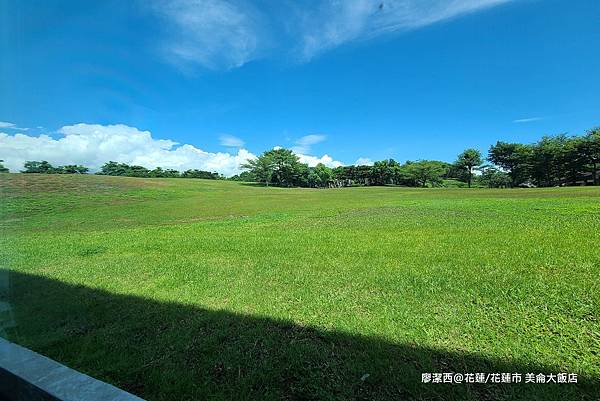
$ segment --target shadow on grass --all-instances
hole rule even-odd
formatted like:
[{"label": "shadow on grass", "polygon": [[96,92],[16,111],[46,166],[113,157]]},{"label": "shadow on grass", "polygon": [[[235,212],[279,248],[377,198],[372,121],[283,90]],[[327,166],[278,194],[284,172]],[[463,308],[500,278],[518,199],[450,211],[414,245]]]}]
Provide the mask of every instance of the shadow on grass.
[{"label": "shadow on grass", "polygon": [[244,182],[240,181],[239,184],[243,186],[260,187],[267,187],[264,183],[254,182]]},{"label": "shadow on grass", "polygon": [[388,342],[384,340],[315,329],[284,321],[241,315],[224,311],[212,311],[188,305],[161,302],[68,284],[45,278],[10,271],[10,299],[18,326],[9,333],[10,339],[67,365],[150,400],[378,400],[535,399],[540,400],[593,399],[600,393],[597,378],[579,376],[579,384],[524,384],[499,384],[421,384],[422,372],[481,372],[558,373],[555,368],[528,363],[498,360],[470,354]]}]

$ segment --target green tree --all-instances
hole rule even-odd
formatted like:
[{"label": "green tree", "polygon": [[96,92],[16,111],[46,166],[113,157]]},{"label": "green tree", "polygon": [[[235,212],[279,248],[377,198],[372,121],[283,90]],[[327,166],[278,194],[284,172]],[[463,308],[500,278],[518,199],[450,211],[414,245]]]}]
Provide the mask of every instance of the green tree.
[{"label": "green tree", "polygon": [[291,150],[283,148],[277,148],[265,152],[256,159],[249,160],[240,167],[250,171],[255,177],[257,181],[263,182],[267,185],[270,183],[281,186],[289,187],[297,185],[308,186],[308,166],[299,162],[299,158]]},{"label": "green tree", "polygon": [[400,165],[395,160],[391,159],[380,161],[376,161],[370,169],[371,173],[371,181],[372,185],[381,185],[392,184],[397,183],[397,178],[398,172]]},{"label": "green tree", "polygon": [[218,173],[214,172],[205,171],[196,169],[189,169],[181,173],[180,177],[185,178],[190,178],[211,179],[219,179],[220,175]]},{"label": "green tree", "polygon": [[102,166],[100,170],[97,174],[103,175],[118,176],[126,176],[129,169],[128,165],[124,163],[120,163],[113,161],[109,161]]},{"label": "green tree", "polygon": [[364,165],[352,166],[340,166],[333,169],[333,180],[336,186],[347,186],[355,184],[362,185],[376,185],[376,180],[373,173],[373,166]]},{"label": "green tree", "polygon": [[566,135],[563,134],[554,136],[545,136],[531,147],[531,177],[538,186],[548,186],[559,185],[562,181],[566,174],[565,163],[564,163],[566,144],[568,140]]},{"label": "green tree", "polygon": [[294,185],[295,182],[300,174],[302,167],[298,157],[291,150],[283,148],[278,148],[263,153],[267,157],[271,160],[273,169],[273,174],[272,178],[274,183],[277,185],[289,187]]},{"label": "green tree", "polygon": [[133,165],[129,167],[129,169],[126,174],[127,176],[136,177],[149,177],[150,170],[142,166],[137,165]]},{"label": "green tree", "polygon": [[57,169],[60,170],[62,174],[86,174],[89,170],[87,167],[79,165],[64,165],[66,166],[61,166]]},{"label": "green tree", "polygon": [[21,171],[24,173],[34,173],[51,174],[56,172],[56,168],[53,167],[49,162],[45,161],[25,161],[24,166],[25,170]]},{"label": "green tree", "polygon": [[584,136],[579,146],[580,152],[584,165],[588,167],[589,171],[592,175],[594,185],[599,185],[600,183],[599,171],[600,165],[600,127],[591,130]]},{"label": "green tree", "polygon": [[271,181],[273,174],[274,167],[272,159],[264,153],[255,159],[250,159],[245,163],[241,165],[241,169],[246,169],[252,176],[256,182],[263,182],[267,187]]},{"label": "green tree", "polygon": [[532,151],[531,146],[517,143],[509,143],[498,141],[496,144],[490,147],[488,155],[488,160],[505,170],[511,178],[511,186],[517,186],[529,179],[529,175],[531,167],[530,160]]},{"label": "green tree", "polygon": [[181,173],[177,170],[173,169],[165,169],[163,173],[163,177],[170,178],[179,178],[181,177]]},{"label": "green tree", "polygon": [[160,177],[165,177],[164,172],[164,171],[161,167],[157,167],[150,171],[149,171],[148,175],[151,177],[162,178]]},{"label": "green tree", "polygon": [[481,169],[481,174],[478,178],[479,183],[484,186],[491,188],[505,188],[511,185],[511,179],[508,174],[497,169],[491,166],[483,166]]},{"label": "green tree", "polygon": [[179,171],[172,169],[162,169],[161,167],[157,167],[154,169],[149,171],[148,174],[149,177],[166,178],[177,178],[181,177],[181,173]]},{"label": "green tree", "polygon": [[482,159],[481,154],[478,150],[470,148],[471,149],[467,149],[460,154],[455,164],[457,167],[466,171],[467,177],[467,182],[469,189],[472,184],[473,170],[478,168],[482,163]]},{"label": "green tree", "polygon": [[9,169],[4,166],[3,164],[4,160],[0,160],[0,173],[9,173]]},{"label": "green tree", "polygon": [[226,179],[233,181],[248,182],[253,182],[257,181],[253,174],[249,171],[244,171],[239,174],[232,176]]},{"label": "green tree", "polygon": [[564,184],[569,185],[575,185],[580,177],[585,173],[586,167],[586,160],[584,155],[582,152],[582,144],[586,141],[581,137],[573,137],[568,138],[561,150],[559,163],[561,164],[561,169],[562,173],[561,180],[564,179]]},{"label": "green tree", "polygon": [[448,165],[448,171],[445,178],[450,179],[461,181],[462,183],[466,183],[468,180],[468,173],[466,169],[461,166],[460,166],[455,163],[453,163]]},{"label": "green tree", "polygon": [[402,174],[416,186],[426,187],[429,182],[432,187],[440,185],[444,176],[448,171],[446,163],[438,161],[421,160],[416,162],[407,162],[402,168]]},{"label": "green tree", "polygon": [[313,168],[309,168],[308,181],[309,186],[314,187],[326,187],[332,181],[333,177],[333,173],[331,169],[320,162],[318,165]]}]

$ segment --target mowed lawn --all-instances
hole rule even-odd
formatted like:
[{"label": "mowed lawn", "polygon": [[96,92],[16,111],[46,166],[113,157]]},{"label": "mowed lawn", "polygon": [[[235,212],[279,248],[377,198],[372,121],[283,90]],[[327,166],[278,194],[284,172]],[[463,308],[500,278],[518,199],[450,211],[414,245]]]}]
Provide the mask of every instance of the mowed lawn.
[{"label": "mowed lawn", "polygon": [[[1,263],[8,273],[9,297],[18,326],[7,330],[9,339],[149,400],[244,400],[561,399],[597,399],[600,388],[600,187],[498,190],[476,189],[415,189],[391,187],[350,188],[322,190],[267,188],[242,183],[187,179],[142,179],[117,177],[0,174]],[[421,384],[422,372],[521,373],[548,373],[577,372],[579,384]]]}]

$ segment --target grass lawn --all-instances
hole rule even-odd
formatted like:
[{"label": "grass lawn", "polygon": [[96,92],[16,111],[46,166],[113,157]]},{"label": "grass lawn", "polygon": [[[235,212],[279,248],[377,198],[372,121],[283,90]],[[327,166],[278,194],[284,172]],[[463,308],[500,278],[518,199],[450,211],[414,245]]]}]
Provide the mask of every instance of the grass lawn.
[{"label": "grass lawn", "polygon": [[[600,187],[515,190],[417,189],[381,187],[321,190],[266,188],[241,183],[186,179],[145,179],[91,176],[53,176],[2,174],[0,178],[1,265],[9,271],[9,299],[18,325],[6,333],[11,340],[149,400],[265,400],[537,399],[541,400],[598,399],[600,391]],[[425,372],[579,373],[579,384],[422,384],[420,375]]]}]

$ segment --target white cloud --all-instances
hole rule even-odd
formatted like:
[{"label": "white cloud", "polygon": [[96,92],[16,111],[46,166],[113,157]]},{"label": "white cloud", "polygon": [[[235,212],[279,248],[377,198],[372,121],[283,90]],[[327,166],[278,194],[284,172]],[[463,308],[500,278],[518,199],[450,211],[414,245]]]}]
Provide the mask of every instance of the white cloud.
[{"label": "white cloud", "polygon": [[30,129],[28,128],[18,127],[16,124],[8,122],[0,121],[0,129],[6,129],[17,130],[26,131]]},{"label": "white cloud", "polygon": [[539,121],[545,119],[542,117],[532,117],[530,118],[525,118],[513,120],[513,123],[523,123],[534,122]]},{"label": "white cloud", "polygon": [[361,165],[371,166],[373,165],[373,161],[369,158],[364,157],[360,157],[355,161],[354,165],[360,166]]},{"label": "white cloud", "polygon": [[[300,162],[306,164],[310,167],[314,167],[318,164],[321,163],[331,168],[339,167],[344,165],[341,161],[335,160],[330,156],[326,154],[320,157],[306,154],[297,151],[297,149],[291,148],[292,152],[298,157]],[[284,147],[278,146],[274,146],[273,149],[274,150],[282,149]]]},{"label": "white cloud", "polygon": [[322,142],[326,139],[326,135],[311,134],[302,137],[295,142],[299,145],[308,146],[318,143]]},{"label": "white cloud", "polygon": [[[63,127],[57,131],[64,136],[56,140],[48,135],[32,136],[20,133],[13,135],[0,132],[0,154],[5,161],[4,165],[14,172],[21,170],[25,161],[32,160],[45,160],[54,165],[82,164],[97,172],[105,162],[113,161],[143,166],[147,168],[159,167],[176,169],[182,171],[189,169],[198,169],[218,172],[228,177],[241,172],[240,165],[257,156],[242,148],[238,149],[237,154],[222,152],[208,152],[188,144],[181,145],[169,139],[155,139],[149,131],[143,131],[123,124],[110,125],[86,124],[82,123]],[[320,157],[295,152],[302,162],[312,167],[322,163],[329,167],[337,167],[344,164],[326,154]],[[308,146],[325,140],[323,135],[308,135],[297,141]]]},{"label": "white cloud", "polygon": [[240,148],[244,146],[245,142],[241,139],[232,135],[224,134],[219,137],[220,143],[223,146],[229,147]]},{"label": "white cloud", "polygon": [[323,0],[316,5],[310,2],[276,2],[269,12],[262,2],[242,0],[154,0],[154,11],[163,17],[169,30],[164,45],[170,61],[180,65],[192,64],[211,69],[229,69],[239,67],[250,61],[258,58],[277,48],[292,52],[297,59],[306,61],[323,52],[352,41],[369,39],[394,32],[410,30],[516,0]]},{"label": "white cloud", "polygon": [[333,158],[326,154],[320,157],[308,155],[300,154],[294,152],[299,158],[299,162],[307,164],[311,167],[313,167],[320,163],[321,163],[328,167],[333,168],[343,166],[342,162],[333,159]]},{"label": "white cloud", "polygon": [[312,145],[320,143],[326,140],[326,136],[318,134],[310,134],[305,136],[304,136],[295,141],[295,145],[291,149],[299,158],[301,163],[307,164],[311,167],[313,167],[320,163],[332,168],[338,167],[343,165],[343,163],[334,159],[330,156],[326,154],[320,157],[309,155]]},{"label": "white cloud", "polygon": [[155,1],[152,8],[164,19],[170,28],[168,36],[163,44],[167,57],[171,62],[185,66],[189,64],[198,65],[210,69],[227,69],[239,67],[258,56],[260,52],[260,46],[266,45],[266,38],[261,34],[262,26],[260,13],[250,3],[231,0],[175,0],[173,1]]},{"label": "white cloud", "polygon": [[330,0],[323,3],[320,8],[307,10],[301,29],[302,33],[301,55],[306,61],[324,51],[354,40],[371,38],[388,33],[415,29],[465,14],[511,1],[511,0],[385,0],[378,1],[368,0],[350,0],[344,1]]},{"label": "white cloud", "polygon": [[74,164],[82,164],[96,171],[107,161],[114,161],[144,166],[148,168],[162,167],[176,169],[182,171],[188,169],[198,169],[218,172],[227,176],[241,172],[239,165],[256,156],[244,149],[239,149],[237,154],[207,152],[188,144],[180,146],[174,141],[153,138],[150,132],[119,124],[115,125],[77,124],[63,127],[59,131],[64,137],[55,139],[47,135],[33,136],[18,133],[14,135],[0,133],[0,154],[5,161],[5,165],[13,171],[21,170],[26,160],[46,160],[55,165]]},{"label": "white cloud", "polygon": [[311,134],[302,137],[295,141],[295,145],[291,148],[295,153],[300,154],[309,153],[312,145],[322,142],[326,139],[326,135]]}]

